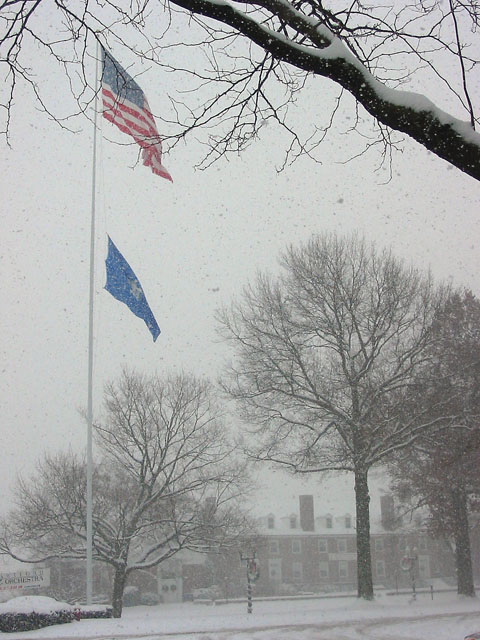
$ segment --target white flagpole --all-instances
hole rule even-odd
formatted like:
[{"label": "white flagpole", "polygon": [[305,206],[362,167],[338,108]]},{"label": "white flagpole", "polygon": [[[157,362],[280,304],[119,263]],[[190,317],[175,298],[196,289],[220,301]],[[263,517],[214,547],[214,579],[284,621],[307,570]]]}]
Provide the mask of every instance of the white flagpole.
[{"label": "white flagpole", "polygon": [[87,414],[87,484],[86,507],[86,600],[88,606],[92,603],[93,529],[92,505],[93,501],[92,479],[93,471],[93,446],[92,441],[93,419],[93,323],[95,251],[95,215],[96,193],[96,168],[97,116],[99,100],[99,77],[100,47],[97,39],[95,69],[95,88],[96,94],[94,104],[93,160],[92,169],[91,214],[90,237],[90,273],[89,296],[89,323],[88,346],[88,391]]}]

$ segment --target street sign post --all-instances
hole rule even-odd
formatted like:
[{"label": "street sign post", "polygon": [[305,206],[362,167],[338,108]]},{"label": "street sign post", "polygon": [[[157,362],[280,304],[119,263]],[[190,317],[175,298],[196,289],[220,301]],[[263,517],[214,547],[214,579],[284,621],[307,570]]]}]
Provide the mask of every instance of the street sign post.
[{"label": "street sign post", "polygon": [[247,613],[251,614],[253,609],[252,590],[252,584],[258,580],[260,574],[258,562],[256,559],[256,555],[255,550],[248,555],[244,555],[240,551],[240,558],[241,562],[245,562],[246,566],[247,588]]}]

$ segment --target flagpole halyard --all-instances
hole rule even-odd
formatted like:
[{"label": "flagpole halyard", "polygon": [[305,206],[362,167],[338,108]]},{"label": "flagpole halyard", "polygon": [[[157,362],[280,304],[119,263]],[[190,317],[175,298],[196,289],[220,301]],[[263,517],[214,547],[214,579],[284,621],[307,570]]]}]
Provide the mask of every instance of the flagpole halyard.
[{"label": "flagpole halyard", "polygon": [[92,481],[93,473],[93,372],[94,353],[93,344],[94,292],[95,280],[94,276],[95,266],[95,228],[96,206],[96,161],[97,139],[97,115],[99,103],[99,94],[100,90],[99,75],[100,47],[97,39],[95,67],[95,88],[94,115],[92,177],[90,240],[90,262],[89,285],[89,321],[88,344],[88,379],[87,383],[88,389],[87,412],[87,477],[86,500],[86,604],[92,604],[93,563],[93,485]]}]

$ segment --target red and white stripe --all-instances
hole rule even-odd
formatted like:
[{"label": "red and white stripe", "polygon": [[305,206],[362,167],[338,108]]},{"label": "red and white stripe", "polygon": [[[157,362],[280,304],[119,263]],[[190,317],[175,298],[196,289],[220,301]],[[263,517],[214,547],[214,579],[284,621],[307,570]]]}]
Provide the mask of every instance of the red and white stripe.
[{"label": "red and white stripe", "polygon": [[126,99],[120,100],[111,90],[109,85],[102,86],[103,116],[118,127],[121,131],[133,137],[137,144],[142,147],[142,154],[143,164],[150,167],[153,173],[172,181],[170,174],[162,164],[162,151],[161,140],[156,127],[155,121],[145,97],[143,109]]}]

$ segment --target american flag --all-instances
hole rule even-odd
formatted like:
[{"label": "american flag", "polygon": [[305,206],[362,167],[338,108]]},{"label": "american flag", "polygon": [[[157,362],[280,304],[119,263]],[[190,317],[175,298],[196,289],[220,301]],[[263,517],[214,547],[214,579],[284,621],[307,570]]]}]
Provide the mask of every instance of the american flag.
[{"label": "american flag", "polygon": [[157,130],[156,125],[145,95],[137,83],[106,50],[102,48],[102,66],[103,70],[102,79],[103,116],[118,127],[123,132],[132,136],[142,149],[143,164],[150,167],[153,173],[172,181],[170,174],[162,164],[162,149],[161,140]]}]

